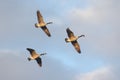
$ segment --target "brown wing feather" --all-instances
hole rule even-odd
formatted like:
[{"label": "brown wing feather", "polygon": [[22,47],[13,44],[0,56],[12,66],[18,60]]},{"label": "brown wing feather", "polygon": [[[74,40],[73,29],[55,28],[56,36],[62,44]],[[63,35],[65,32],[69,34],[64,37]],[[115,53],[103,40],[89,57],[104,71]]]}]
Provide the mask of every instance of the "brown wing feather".
[{"label": "brown wing feather", "polygon": [[70,38],[74,37],[74,33],[68,28],[67,27],[66,31],[68,35],[69,39]]},{"label": "brown wing feather", "polygon": [[47,27],[45,26],[43,27],[41,27],[44,32],[50,37],[51,35]]},{"label": "brown wing feather", "polygon": [[31,56],[37,55],[34,49],[28,48],[26,49],[30,52]]},{"label": "brown wing feather", "polygon": [[78,53],[81,53],[80,47],[77,41],[72,41],[74,42],[71,42],[74,47]]},{"label": "brown wing feather", "polygon": [[43,17],[42,16],[39,10],[37,12],[38,23],[44,23]]},{"label": "brown wing feather", "polygon": [[36,60],[40,67],[42,67],[42,60],[39,56],[37,59],[36,57]]}]

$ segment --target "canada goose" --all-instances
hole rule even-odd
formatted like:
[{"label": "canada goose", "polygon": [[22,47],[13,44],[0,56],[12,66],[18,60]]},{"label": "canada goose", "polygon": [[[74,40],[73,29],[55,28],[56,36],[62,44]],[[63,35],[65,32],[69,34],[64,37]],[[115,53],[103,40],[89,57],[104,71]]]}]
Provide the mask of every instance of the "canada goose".
[{"label": "canada goose", "polygon": [[38,9],[37,14],[38,23],[35,23],[35,27],[37,28],[41,28],[50,38],[51,35],[47,27],[45,27],[49,24],[52,24],[52,22],[45,23],[41,14],[39,10]]},{"label": "canada goose", "polygon": [[30,48],[25,48],[29,51],[31,55],[32,56],[28,57],[29,62],[31,60],[36,60],[40,67],[42,66],[42,61],[40,57],[41,56],[46,54],[47,53],[37,54],[35,50]]},{"label": "canada goose", "polygon": [[65,38],[66,43],[67,42],[71,42],[74,47],[77,51],[79,53],[81,53],[80,47],[77,41],[78,38],[86,36],[84,35],[78,36],[74,36],[74,33],[68,28],[67,27],[66,31],[69,38]]}]

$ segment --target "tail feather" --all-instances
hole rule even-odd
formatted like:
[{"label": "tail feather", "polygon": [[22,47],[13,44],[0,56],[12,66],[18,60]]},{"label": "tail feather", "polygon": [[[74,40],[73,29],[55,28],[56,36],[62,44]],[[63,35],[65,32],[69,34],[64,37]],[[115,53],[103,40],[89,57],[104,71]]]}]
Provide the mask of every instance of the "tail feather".
[{"label": "tail feather", "polygon": [[68,39],[66,38],[65,39],[65,40],[68,44]]},{"label": "tail feather", "polygon": [[32,59],[28,57],[28,61],[30,61]]},{"label": "tail feather", "polygon": [[36,24],[35,22],[35,27],[38,28],[37,22]]}]

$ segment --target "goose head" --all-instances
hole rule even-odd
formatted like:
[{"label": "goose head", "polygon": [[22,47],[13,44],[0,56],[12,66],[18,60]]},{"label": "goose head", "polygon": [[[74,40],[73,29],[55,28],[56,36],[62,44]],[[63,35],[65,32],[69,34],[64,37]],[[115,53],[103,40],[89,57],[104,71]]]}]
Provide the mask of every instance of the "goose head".
[{"label": "goose head", "polygon": [[78,38],[83,37],[85,37],[85,35],[82,35],[78,36]]},{"label": "goose head", "polygon": [[51,24],[54,22],[49,22],[47,23],[46,24],[46,25]]},{"label": "goose head", "polygon": [[48,54],[46,53],[41,53],[40,56]]}]

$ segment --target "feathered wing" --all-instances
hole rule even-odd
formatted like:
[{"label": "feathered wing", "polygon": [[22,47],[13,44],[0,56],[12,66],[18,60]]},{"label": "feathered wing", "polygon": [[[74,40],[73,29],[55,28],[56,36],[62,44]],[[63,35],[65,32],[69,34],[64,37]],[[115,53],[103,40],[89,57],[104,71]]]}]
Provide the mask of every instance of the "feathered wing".
[{"label": "feathered wing", "polygon": [[45,26],[43,27],[41,27],[44,32],[50,37],[51,35],[47,27]]},{"label": "feathered wing", "polygon": [[80,47],[77,41],[72,41],[74,42],[71,42],[74,47],[78,53],[81,53]]},{"label": "feathered wing", "polygon": [[42,67],[42,60],[39,56],[37,59],[36,57],[36,60],[39,66]]},{"label": "feathered wing", "polygon": [[44,21],[42,16],[39,10],[38,9],[37,14],[38,23],[44,23]]},{"label": "feathered wing", "polygon": [[68,35],[69,39],[70,38],[74,37],[74,33],[68,28],[67,27],[66,31]]},{"label": "feathered wing", "polygon": [[28,48],[26,49],[30,52],[31,56],[33,56],[37,55],[34,49]]}]

